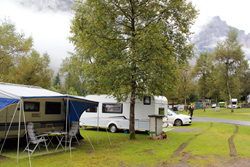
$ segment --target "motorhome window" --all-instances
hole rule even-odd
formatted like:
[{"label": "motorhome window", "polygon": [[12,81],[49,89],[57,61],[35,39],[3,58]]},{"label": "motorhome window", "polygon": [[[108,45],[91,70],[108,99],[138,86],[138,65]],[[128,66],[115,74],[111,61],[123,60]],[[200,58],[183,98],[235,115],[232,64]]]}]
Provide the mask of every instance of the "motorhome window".
[{"label": "motorhome window", "polygon": [[151,103],[151,97],[149,95],[148,97],[144,97],[144,102],[143,100],[144,104],[145,105],[150,105]]},{"label": "motorhome window", "polygon": [[61,103],[59,102],[46,102],[45,105],[45,114],[61,114]]},{"label": "motorhome window", "polygon": [[39,112],[40,110],[40,102],[24,102],[24,111],[27,112]]},{"label": "motorhome window", "polygon": [[105,113],[122,113],[122,104],[103,104],[102,107],[102,112]]},{"label": "motorhome window", "polygon": [[164,115],[164,108],[159,108],[159,115]]},{"label": "motorhome window", "polygon": [[95,106],[96,107],[91,107],[86,110],[86,112],[92,112],[96,113],[97,111],[97,107]]}]

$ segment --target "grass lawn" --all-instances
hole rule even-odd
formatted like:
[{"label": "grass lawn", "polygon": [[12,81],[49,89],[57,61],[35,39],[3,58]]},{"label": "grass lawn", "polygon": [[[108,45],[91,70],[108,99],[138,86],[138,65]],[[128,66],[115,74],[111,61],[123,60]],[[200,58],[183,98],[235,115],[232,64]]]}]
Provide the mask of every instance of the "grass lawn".
[{"label": "grass lawn", "polygon": [[[195,109],[193,115],[193,116],[198,117],[206,117],[213,118],[228,119],[235,120],[250,121],[250,108],[240,108],[234,109],[234,111],[232,114],[231,109],[223,108],[221,108],[219,112],[216,112],[214,108],[209,108],[205,110],[205,113],[203,109]],[[188,111],[187,113],[185,110],[181,112],[177,112],[179,113],[188,115]]]},{"label": "grass lawn", "polygon": [[[204,122],[193,122],[190,126],[174,127],[173,130],[167,132],[167,140],[155,140],[149,139],[148,134],[144,132],[138,132],[136,135],[136,140],[129,140],[129,135],[122,132],[114,133],[108,133],[102,129],[98,134],[95,128],[89,128],[86,130],[81,129],[81,133],[84,138],[81,142],[81,145],[74,145],[75,149],[71,153],[61,150],[61,152],[53,152],[53,147],[49,149],[50,154],[41,155],[34,153],[31,157],[31,165],[36,167],[49,166],[53,167],[64,166],[76,166],[80,167],[91,166],[162,166],[207,166],[247,166],[250,162],[250,127],[227,124]],[[238,109],[232,114],[229,109],[222,109],[219,113],[212,110],[206,110],[205,114],[202,110],[194,110],[194,116],[200,116],[216,118],[222,118],[231,119],[235,117],[239,120],[249,120],[248,115],[249,109]],[[18,164],[14,158],[5,157],[4,154],[0,154],[0,166],[9,167],[25,167],[30,165],[28,158],[20,158]],[[93,144],[94,150],[88,140],[88,137]],[[12,152],[16,155],[16,149]],[[40,150],[46,152],[44,148]]]}]

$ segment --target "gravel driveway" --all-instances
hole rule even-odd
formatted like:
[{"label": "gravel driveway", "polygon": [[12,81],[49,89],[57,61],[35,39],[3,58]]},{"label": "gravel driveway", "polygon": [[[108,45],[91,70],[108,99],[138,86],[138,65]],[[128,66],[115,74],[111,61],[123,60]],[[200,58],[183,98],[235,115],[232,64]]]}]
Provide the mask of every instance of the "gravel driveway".
[{"label": "gravel driveway", "polygon": [[193,117],[192,120],[194,122],[213,122],[224,123],[237,125],[250,126],[250,121],[241,121],[237,120],[221,119],[213,118],[197,117]]}]

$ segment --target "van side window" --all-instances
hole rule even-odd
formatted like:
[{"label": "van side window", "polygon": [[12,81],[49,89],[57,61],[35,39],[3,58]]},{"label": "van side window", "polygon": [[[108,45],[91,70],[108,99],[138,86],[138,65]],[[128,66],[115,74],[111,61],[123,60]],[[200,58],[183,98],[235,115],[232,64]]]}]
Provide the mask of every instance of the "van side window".
[{"label": "van side window", "polygon": [[97,107],[95,106],[93,107],[89,107],[91,108],[86,109],[86,112],[90,112],[97,113]]},{"label": "van side window", "polygon": [[105,113],[122,113],[123,112],[122,109],[122,104],[118,103],[119,104],[103,104],[102,107],[102,112]]},{"label": "van side window", "polygon": [[45,105],[45,114],[61,114],[61,103],[59,102],[46,102]]},{"label": "van side window", "polygon": [[39,112],[40,110],[40,102],[24,102],[24,111],[27,112]]}]

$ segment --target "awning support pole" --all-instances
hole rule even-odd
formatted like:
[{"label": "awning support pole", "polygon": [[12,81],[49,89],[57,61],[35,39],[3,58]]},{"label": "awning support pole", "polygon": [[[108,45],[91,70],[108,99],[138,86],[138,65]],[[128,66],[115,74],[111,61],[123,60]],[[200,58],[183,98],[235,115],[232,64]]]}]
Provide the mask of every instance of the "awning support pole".
[{"label": "awning support pole", "polygon": [[8,130],[5,136],[5,138],[2,145],[0,152],[1,153],[4,146],[6,140],[9,132],[12,125],[13,120],[15,115],[18,108],[19,103],[20,105],[20,99],[19,102],[18,102],[14,113],[12,117],[11,122],[8,128]]}]

